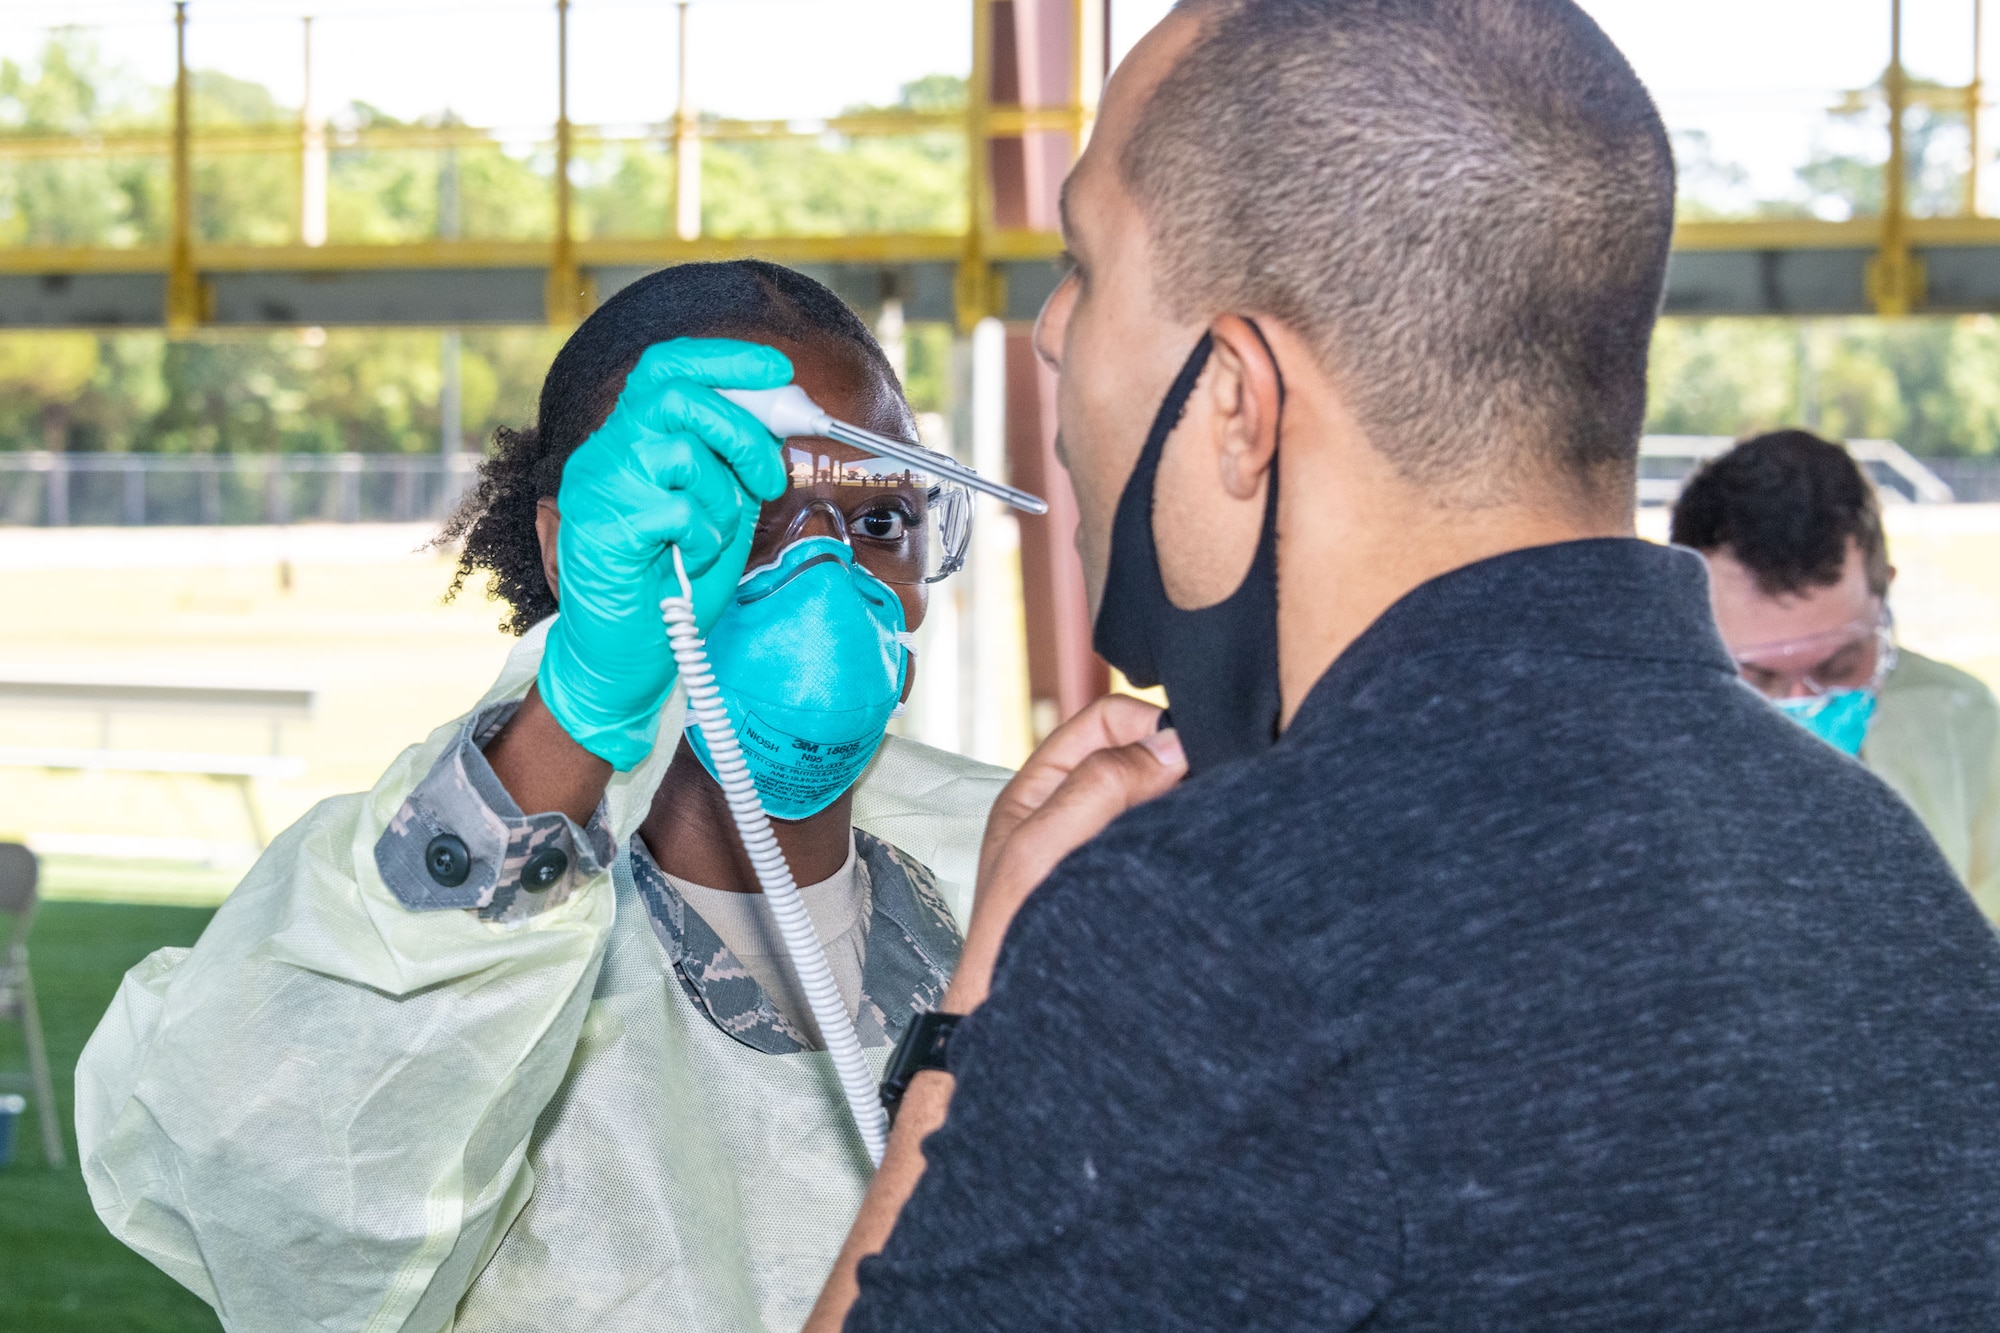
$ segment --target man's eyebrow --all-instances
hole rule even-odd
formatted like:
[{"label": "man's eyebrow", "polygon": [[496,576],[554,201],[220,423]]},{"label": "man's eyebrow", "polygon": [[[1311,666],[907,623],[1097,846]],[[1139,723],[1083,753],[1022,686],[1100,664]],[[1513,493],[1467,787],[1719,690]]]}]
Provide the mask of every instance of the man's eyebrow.
[{"label": "man's eyebrow", "polygon": [[1066,175],[1059,189],[1058,205],[1059,221],[1059,229],[1066,245],[1073,248],[1075,244],[1074,233],[1071,221],[1070,198],[1071,176]]}]

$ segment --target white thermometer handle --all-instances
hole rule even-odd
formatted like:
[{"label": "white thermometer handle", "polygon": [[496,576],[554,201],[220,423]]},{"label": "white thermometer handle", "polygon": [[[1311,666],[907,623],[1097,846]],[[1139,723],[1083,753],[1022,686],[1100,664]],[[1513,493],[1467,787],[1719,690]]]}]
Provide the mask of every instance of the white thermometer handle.
[{"label": "white thermometer handle", "polygon": [[745,408],[778,439],[815,436],[833,439],[886,456],[933,473],[989,495],[1031,514],[1040,515],[1048,513],[1048,502],[1030,493],[982,477],[975,471],[942,454],[838,420],[818,407],[796,384],[763,390],[717,389],[721,396]]}]

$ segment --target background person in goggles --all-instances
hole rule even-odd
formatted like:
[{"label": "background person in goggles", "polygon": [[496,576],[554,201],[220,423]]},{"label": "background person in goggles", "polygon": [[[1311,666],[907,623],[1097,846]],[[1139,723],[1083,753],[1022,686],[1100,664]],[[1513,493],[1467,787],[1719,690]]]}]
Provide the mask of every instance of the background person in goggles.
[{"label": "background person in goggles", "polygon": [[888,363],[863,324],[820,284],[782,267],[742,262],[668,268],[621,290],[578,328],[549,369],[534,430],[503,431],[459,520],[465,575],[492,574],[522,643],[475,709],[408,749],[369,793],[326,801],[274,843],[192,950],[158,954],[132,972],[78,1067],[79,1135],[95,1205],[113,1232],[212,1303],[230,1330],[796,1330],[862,1197],[870,1166],[715,781],[684,735],[660,610],[669,541],[686,553],[713,671],[863,1044],[884,1054],[916,1012],[935,1007],[957,958],[980,832],[1004,774],[882,733],[911,676],[905,637],[965,543],[962,499],[908,469],[872,463],[823,440],[778,441],[709,387],[760,388],[794,379],[832,413],[882,433],[913,439],[913,420]]},{"label": "background person in goggles", "polygon": [[1859,758],[1910,803],[1988,917],[2000,918],[2000,706],[1981,680],[1895,644],[1886,598],[1894,578],[1875,490],[1846,450],[1799,429],[1747,438],[1693,475],[1673,509],[1672,540],[1700,551],[1709,563],[1711,595],[1718,626],[1745,680],[1786,713],[1838,748]]}]

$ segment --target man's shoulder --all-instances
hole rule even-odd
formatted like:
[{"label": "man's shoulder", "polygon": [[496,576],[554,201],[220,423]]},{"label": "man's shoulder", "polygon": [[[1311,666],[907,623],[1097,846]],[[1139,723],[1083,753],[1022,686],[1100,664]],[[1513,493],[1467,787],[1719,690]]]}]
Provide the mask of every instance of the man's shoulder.
[{"label": "man's shoulder", "polygon": [[1210,855],[1235,859],[1240,838],[1274,797],[1301,794],[1294,784],[1277,778],[1274,769],[1280,766],[1275,755],[1268,754],[1186,780],[1160,796],[1123,814],[1087,845],[1086,850],[1103,857],[1130,861],[1135,866],[1182,866]]},{"label": "man's shoulder", "polygon": [[1205,937],[1228,917],[1230,934],[1240,945],[1261,937],[1283,903],[1304,900],[1318,907],[1339,899],[1364,853],[1337,792],[1366,777],[1350,765],[1338,780],[1313,782],[1300,754],[1274,751],[1198,775],[1123,815],[1065,859],[1050,876],[1048,899],[1063,900],[1057,914],[1067,920],[1100,919],[1111,925],[1141,914],[1190,939]]},{"label": "man's shoulder", "polygon": [[[1377,928],[1399,934],[1490,910],[1503,917],[1529,899],[1549,904],[1551,927],[1567,920],[1555,901],[1609,882],[1634,883],[1635,901],[1657,911],[1719,891],[1753,904],[1795,853],[1817,866],[1837,849],[1860,860],[1846,876],[1910,878],[1909,856],[1926,841],[1906,809],[1879,781],[1730,682],[1662,668],[1656,680],[1634,669],[1640,689],[1572,689],[1567,675],[1552,685],[1503,680],[1475,699],[1438,694],[1422,680],[1283,742],[1262,756],[1207,773],[1122,817],[1074,858],[1073,869],[1171,898],[1286,911],[1344,938]],[[1774,792],[1809,790],[1817,794],[1807,815]],[[1637,892],[1675,867],[1677,893]]]}]

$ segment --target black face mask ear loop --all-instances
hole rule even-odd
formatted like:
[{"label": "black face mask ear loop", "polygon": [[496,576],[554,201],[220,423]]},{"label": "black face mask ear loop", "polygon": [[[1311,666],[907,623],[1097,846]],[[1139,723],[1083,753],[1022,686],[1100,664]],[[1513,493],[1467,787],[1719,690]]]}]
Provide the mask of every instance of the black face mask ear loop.
[{"label": "black face mask ear loop", "polygon": [[1271,363],[1277,383],[1279,414],[1276,429],[1281,433],[1283,421],[1283,415],[1287,399],[1287,390],[1281,365],[1268,339],[1255,319],[1243,315],[1243,320],[1257,338]]},{"label": "black face mask ear loop", "polygon": [[[1106,583],[1092,638],[1098,653],[1137,686],[1164,685],[1173,715],[1160,723],[1178,729],[1192,773],[1264,752],[1275,742],[1281,708],[1276,638],[1276,531],[1278,467],[1274,456],[1262,527],[1251,566],[1235,591],[1216,604],[1190,611],[1174,606],[1164,591],[1152,529],[1153,486],[1166,438],[1179,421],[1214,345],[1212,335],[1204,332],[1161,403],[1115,513]],[[1281,429],[1286,390],[1274,351],[1255,321],[1245,318],[1270,358],[1278,380]]]},{"label": "black face mask ear loop", "polygon": [[1260,546],[1268,544],[1275,563],[1278,492],[1283,430],[1287,393],[1282,367],[1268,339],[1255,319],[1248,316],[1242,316],[1244,322],[1251,330],[1263,348],[1272,366],[1278,394],[1278,413],[1273,426],[1274,442],[1269,474],[1269,486],[1263,532],[1260,536]]},{"label": "black face mask ear loop", "polygon": [[[1277,417],[1273,424],[1273,451],[1270,463],[1266,508],[1259,539],[1259,555],[1253,563],[1262,565],[1268,559],[1271,588],[1270,596],[1274,639],[1272,647],[1273,675],[1277,674],[1277,656],[1275,640],[1278,596],[1277,581],[1277,538],[1280,472],[1282,441],[1287,392],[1282,366],[1270,342],[1255,319],[1246,315],[1241,317],[1256,337],[1270,362],[1276,382],[1278,401]],[[1276,740],[1276,719],[1273,719],[1271,740]]]}]

